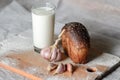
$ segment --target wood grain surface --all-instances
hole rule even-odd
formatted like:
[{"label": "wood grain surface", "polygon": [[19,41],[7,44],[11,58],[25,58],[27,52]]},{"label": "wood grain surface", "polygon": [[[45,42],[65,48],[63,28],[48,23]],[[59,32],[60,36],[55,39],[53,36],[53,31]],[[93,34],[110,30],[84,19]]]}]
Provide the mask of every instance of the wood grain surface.
[{"label": "wood grain surface", "polygon": [[[47,67],[49,63],[49,62],[44,59],[40,56],[40,54],[33,52],[35,51],[29,50],[31,51],[25,51],[9,52],[11,53],[5,56],[2,56],[0,62],[0,67],[11,71],[21,75],[22,76],[24,76],[29,79],[34,80],[41,80],[41,77],[44,80],[67,80],[73,80],[71,79],[78,80],[99,80],[103,78],[103,76],[105,76],[108,71],[110,72],[113,68],[117,68],[120,63],[120,58],[110,54],[106,53],[100,53],[102,54],[97,53],[94,51],[97,55],[93,57],[92,52],[89,56],[89,60],[87,64],[75,64],[67,57],[63,60],[59,62],[56,62],[56,64],[63,63],[71,63],[76,67],[72,75],[71,73],[70,73],[66,71],[65,73],[61,74],[53,75],[54,71],[50,72],[47,71]],[[8,64],[7,66],[3,63],[1,62],[8,59],[9,61],[9,59],[13,60],[14,64]],[[32,71],[28,68],[32,67],[33,71]],[[93,59],[90,59],[91,58]]]}]

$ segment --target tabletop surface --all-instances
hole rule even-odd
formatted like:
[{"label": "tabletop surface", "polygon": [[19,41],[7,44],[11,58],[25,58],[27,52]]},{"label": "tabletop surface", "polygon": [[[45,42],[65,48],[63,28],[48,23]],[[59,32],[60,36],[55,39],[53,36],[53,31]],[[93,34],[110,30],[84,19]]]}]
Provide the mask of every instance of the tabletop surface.
[{"label": "tabletop surface", "polygon": [[[120,0],[115,1],[113,0],[67,0],[51,0],[52,3],[56,5],[56,16],[55,31],[55,35],[58,35],[61,29],[65,23],[70,22],[80,22],[85,25],[88,30],[91,37],[91,42],[92,46],[96,47],[102,51],[102,52],[106,52],[117,56],[120,57],[120,11]],[[32,43],[32,26],[31,9],[32,5],[36,5],[34,4],[39,3],[43,0],[34,0],[36,1],[30,0],[0,0],[0,55],[2,55],[11,50],[24,50],[31,49],[33,44]],[[26,78],[18,75],[4,69],[0,68],[0,80],[27,80]],[[103,80],[120,80],[120,68],[119,66],[116,70],[109,75],[104,78]],[[10,63],[5,61],[4,61],[3,63]]]}]

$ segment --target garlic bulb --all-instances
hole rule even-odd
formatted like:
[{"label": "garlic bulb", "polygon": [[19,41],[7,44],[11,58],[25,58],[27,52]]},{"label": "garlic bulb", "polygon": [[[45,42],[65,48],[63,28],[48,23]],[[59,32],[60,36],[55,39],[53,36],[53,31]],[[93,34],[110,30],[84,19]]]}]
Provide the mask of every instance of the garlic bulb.
[{"label": "garlic bulb", "polygon": [[59,49],[58,44],[61,40],[61,37],[64,32],[64,30],[63,30],[58,37],[58,38],[55,42],[55,44],[49,47],[45,48],[42,49],[40,55],[41,53],[41,56],[49,61],[54,61],[52,62],[60,61],[62,58],[62,51]]},{"label": "garlic bulb", "polygon": [[42,49],[40,55],[41,53],[41,56],[47,60],[52,62],[53,60],[53,62],[60,61],[62,58],[61,54],[62,56],[62,52],[56,47],[51,47],[53,46],[46,48]]}]

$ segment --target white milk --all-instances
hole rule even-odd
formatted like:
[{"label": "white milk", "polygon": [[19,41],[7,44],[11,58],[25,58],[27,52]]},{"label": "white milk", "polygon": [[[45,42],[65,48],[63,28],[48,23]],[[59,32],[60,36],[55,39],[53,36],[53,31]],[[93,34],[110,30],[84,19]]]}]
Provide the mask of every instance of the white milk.
[{"label": "white milk", "polygon": [[53,9],[48,7],[39,7],[41,8],[32,9],[32,17],[33,31],[33,40],[34,46],[40,49],[46,47],[47,47],[53,44],[54,34],[54,25],[55,13]]}]

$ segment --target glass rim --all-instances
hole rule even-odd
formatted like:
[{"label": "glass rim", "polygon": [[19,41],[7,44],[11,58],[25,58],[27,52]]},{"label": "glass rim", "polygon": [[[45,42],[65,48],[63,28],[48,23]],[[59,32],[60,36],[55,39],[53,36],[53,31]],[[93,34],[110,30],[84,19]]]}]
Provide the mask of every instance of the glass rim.
[{"label": "glass rim", "polygon": [[43,7],[50,7],[52,9],[48,11],[55,10],[56,8],[56,7],[53,3],[47,2],[43,2],[45,3],[39,3],[35,5],[32,6],[31,11],[36,8]]}]

